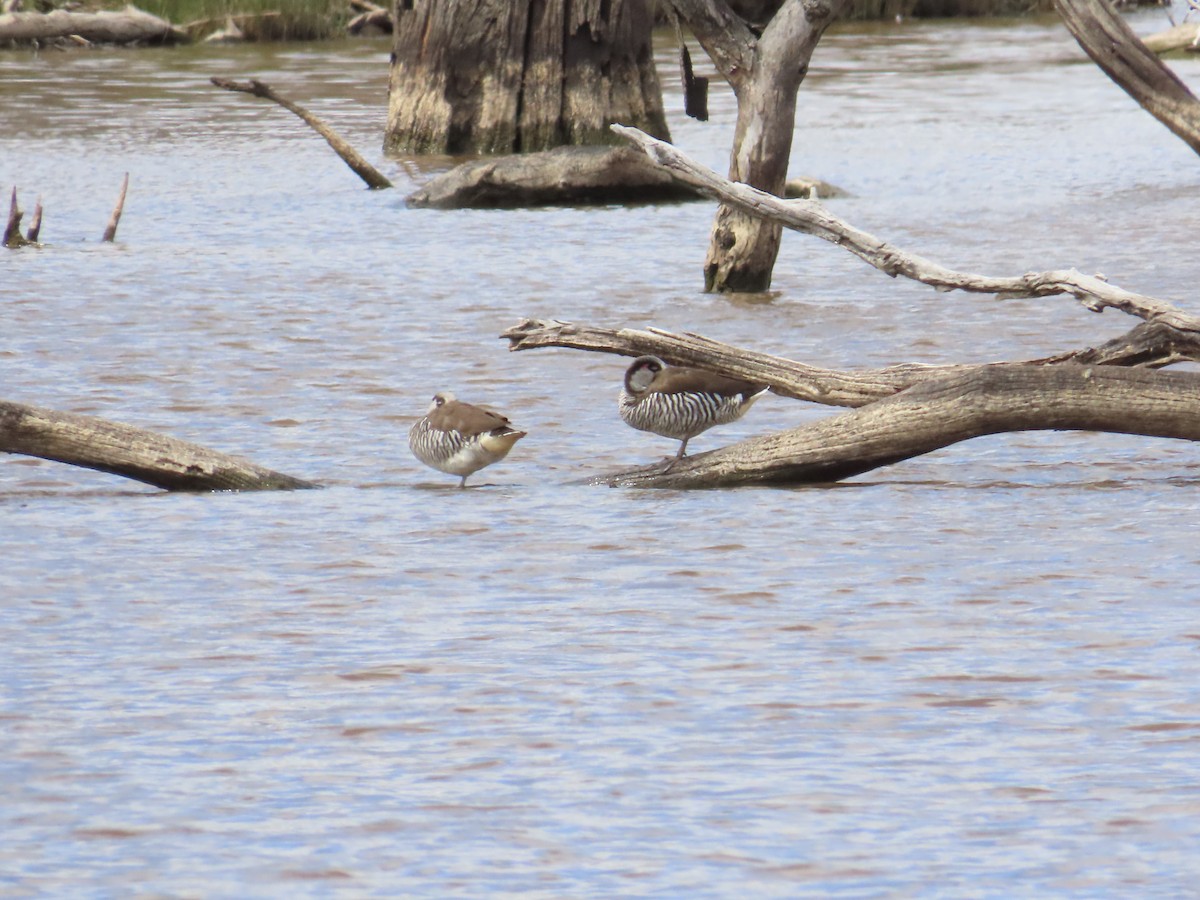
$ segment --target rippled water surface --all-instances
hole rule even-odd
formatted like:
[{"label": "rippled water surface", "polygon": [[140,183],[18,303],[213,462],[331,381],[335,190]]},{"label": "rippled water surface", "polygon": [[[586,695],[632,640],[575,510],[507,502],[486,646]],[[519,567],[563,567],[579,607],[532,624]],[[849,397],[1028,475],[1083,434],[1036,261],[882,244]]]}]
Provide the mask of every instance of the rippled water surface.
[{"label": "rippled water surface", "polygon": [[[0,190],[44,203],[43,249],[0,253],[2,398],[136,423],[229,451],[328,486],[297,494],[169,495],[106,475],[13,456],[0,461],[0,784],[0,896],[1145,896],[1187,896],[1200,878],[1200,686],[1195,446],[1087,433],[1016,435],[979,440],[832,487],[683,493],[610,490],[581,483],[588,476],[670,453],[671,442],[623,427],[614,406],[624,360],[563,350],[510,354],[496,334],[525,316],[685,330],[831,367],[1032,357],[1103,341],[1133,324],[1056,299],[999,302],[896,283],[817,240],[788,234],[768,302],[731,300],[699,292],[711,205],[497,212],[409,211],[403,196],[450,162],[381,158],[388,45],[372,43],[0,55]],[[953,266],[999,275],[1068,265],[1194,308],[1197,157],[1093,68],[1062,27],[1049,21],[982,25],[917,23],[841,31],[823,41],[801,100],[792,174],[826,178],[852,194],[829,205],[865,229]],[[505,410],[530,436],[465,492],[409,456],[404,433],[436,390]],[[208,86],[209,76],[259,77],[328,120],[397,182],[398,191],[370,193],[303,124],[275,106]],[[675,141],[699,160],[723,169],[732,132],[732,100],[717,91],[710,124],[682,119],[670,45],[660,52]],[[830,414],[770,396],[740,422],[695,439],[694,451]],[[98,243],[125,171],[132,184],[116,245]],[[1175,71],[1200,87],[1200,62],[1180,59]]]}]

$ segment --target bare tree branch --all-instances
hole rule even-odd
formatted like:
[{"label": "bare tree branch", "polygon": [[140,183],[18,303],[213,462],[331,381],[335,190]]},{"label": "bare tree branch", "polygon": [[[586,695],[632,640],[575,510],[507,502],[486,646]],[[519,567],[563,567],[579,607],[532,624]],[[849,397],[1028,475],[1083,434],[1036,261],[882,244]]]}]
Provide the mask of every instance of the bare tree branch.
[{"label": "bare tree branch", "polygon": [[391,182],[377,170],[348,143],[322,120],[297,104],[279,95],[269,86],[257,80],[241,83],[218,77],[211,77],[211,82],[218,87],[231,91],[245,93],[271,100],[299,117],[320,134],[350,168],[372,189],[392,188]]},{"label": "bare tree branch", "polygon": [[732,182],[686,156],[674,147],[633,128],[613,124],[612,129],[632,142],[679,180],[724,203],[796,231],[813,235],[840,246],[891,277],[902,276],[944,291],[959,290],[1008,297],[1039,297],[1070,294],[1095,313],[1109,307],[1149,321],[1159,321],[1185,331],[1200,331],[1200,319],[1164,301],[1123,290],[1106,282],[1102,277],[1084,275],[1073,269],[1034,272],[1012,277],[997,277],[957,272],[918,255],[906,252],[836,217],[817,200],[785,200],[743,184]]},{"label": "bare tree branch", "polygon": [[102,242],[113,242],[115,238],[116,233],[123,210],[129,183],[129,174],[125,173],[122,183],[118,199],[115,205],[102,237]]},{"label": "bare tree branch", "polygon": [[689,26],[693,34],[709,56],[722,76],[736,90],[748,74],[753,54],[754,36],[743,20],[722,0],[668,0],[668,4]]}]

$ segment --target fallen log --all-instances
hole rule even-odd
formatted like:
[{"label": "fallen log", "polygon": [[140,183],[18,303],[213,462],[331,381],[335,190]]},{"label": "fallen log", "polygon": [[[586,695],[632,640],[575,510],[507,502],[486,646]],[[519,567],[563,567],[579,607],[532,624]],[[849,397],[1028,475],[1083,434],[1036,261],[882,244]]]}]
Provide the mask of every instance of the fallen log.
[{"label": "fallen log", "polygon": [[349,167],[372,189],[392,188],[391,182],[376,169],[327,124],[304,108],[279,95],[269,86],[257,80],[241,83],[218,77],[211,77],[211,82],[216,86],[230,91],[246,93],[272,101],[298,116],[321,135]]},{"label": "fallen log", "polygon": [[[936,365],[905,363],[881,368],[846,371],[827,369],[730,345],[693,333],[677,334],[659,329],[615,329],[552,320],[526,319],[501,333],[511,352],[556,347],[629,356],[655,355],[671,364],[703,368],[754,383],[769,383],[774,394],[799,400],[838,407],[857,408],[895,394],[928,380],[975,371],[977,364]],[[1183,361],[1200,361],[1200,333],[1181,332],[1161,323],[1141,323],[1126,334],[1098,346],[1010,364],[1032,366],[1075,364],[1137,367],[1153,369]]]},{"label": "fallen log", "polygon": [[1124,91],[1196,152],[1200,154],[1200,102],[1182,80],[1146,46],[1112,4],[1103,0],[1054,0],[1055,7],[1067,28],[1090,58]]},{"label": "fallen log", "polygon": [[26,455],[106,472],[172,491],[225,491],[288,490],[318,487],[314,483],[265,468],[241,458],[225,454],[194,444],[127,425],[90,416],[62,412],[0,400],[0,452]]},{"label": "fallen log", "polygon": [[132,6],[127,6],[124,10],[114,11],[87,12],[56,10],[47,13],[33,12],[16,12],[0,14],[0,44],[24,44],[82,40],[94,44],[126,44],[137,43],[170,44],[187,42],[186,34],[165,20]]},{"label": "fallen log", "polygon": [[1090,430],[1200,441],[1200,373],[1165,373],[1105,366],[1062,365],[1041,367],[998,364],[931,379],[889,398],[782,433],[750,439],[720,449],[686,457],[667,468],[662,463],[616,472],[593,480],[611,486],[658,488],[713,488],[750,484],[789,485],[835,482],[983,435],[1034,430]]}]

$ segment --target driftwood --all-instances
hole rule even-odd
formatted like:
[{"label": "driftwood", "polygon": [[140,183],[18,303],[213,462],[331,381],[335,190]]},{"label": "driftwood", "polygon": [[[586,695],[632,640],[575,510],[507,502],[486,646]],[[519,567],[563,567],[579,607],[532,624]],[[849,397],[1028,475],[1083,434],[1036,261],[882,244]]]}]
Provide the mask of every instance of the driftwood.
[{"label": "driftwood", "polygon": [[1155,54],[1162,54],[1180,51],[1195,51],[1200,50],[1200,23],[1194,22],[1184,22],[1164,31],[1146,36],[1141,39],[1147,48]]},{"label": "driftwood", "polygon": [[433,179],[406,199],[408,206],[439,208],[510,208],[553,204],[626,203],[697,199],[699,194],[676,181],[640,154],[625,147],[564,147],[542,152],[486,158],[464,163]]},{"label": "driftwood", "polygon": [[235,491],[296,489],[317,487],[313,483],[262,467],[243,459],[214,451],[201,446],[126,425],[89,416],[61,412],[0,400],[0,452],[26,455],[107,472],[172,491]]},{"label": "driftwood", "polygon": [[613,125],[613,130],[630,140],[677,179],[726,204],[800,232],[814,235],[844,248],[889,276],[910,278],[942,291],[959,290],[997,295],[1002,298],[1071,295],[1094,313],[1110,307],[1146,320],[1160,322],[1186,331],[1200,331],[1200,319],[1162,300],[1131,292],[1108,283],[1101,275],[1085,275],[1073,269],[1028,273],[1018,276],[988,276],[954,271],[915,254],[907,253],[835,216],[818,201],[786,200],[745,185],[728,181],[669,145],[631,127]]},{"label": "driftwood", "polygon": [[246,93],[272,101],[298,116],[322,136],[349,167],[372,189],[392,188],[392,183],[368,162],[331,128],[320,119],[302,107],[279,95],[269,86],[257,80],[241,83],[218,77],[211,77],[211,82],[218,87],[231,91]]},{"label": "driftwood", "polygon": [[768,484],[824,483],[844,479],[976,437],[1007,432],[1039,430],[1087,430],[1200,440],[1200,373],[1162,373],[1102,366],[1071,365],[1054,366],[996,365],[931,379],[887,399],[776,435],[757,438],[680,460],[666,472],[661,464],[606,476],[599,481],[610,485],[683,488]]},{"label": "driftwood", "polygon": [[48,13],[28,12],[13,12],[0,15],[0,44],[24,44],[60,41],[112,44],[147,43],[166,44],[185,42],[187,35],[165,20],[132,6],[120,11],[78,12],[55,10]]},{"label": "driftwood", "polygon": [[982,365],[925,366],[912,364],[855,372],[838,372],[735,348],[695,335],[677,335],[655,330],[609,330],[553,321],[527,320],[503,333],[513,351],[553,346],[631,355],[653,353],[673,363],[704,367],[748,380],[769,383],[776,394],[853,410],[818,422],[687,458],[667,468],[659,464],[611,473],[597,480],[612,485],[677,488],[836,481],[974,437],[1010,431],[1082,429],[1200,440],[1200,373],[1162,373],[1154,370],[1181,360],[1200,361],[1200,319],[1164,301],[1123,290],[1098,277],[1065,270],[999,277],[957,272],[893,246],[840,220],[816,201],[787,200],[723,179],[673,148],[634,129],[613,126],[677,178],[735,208],[835,243],[891,276],[903,276],[945,291],[960,290],[1004,296],[1072,295],[1090,310],[1116,309],[1144,320],[1130,332],[1101,346],[1025,362]]}]

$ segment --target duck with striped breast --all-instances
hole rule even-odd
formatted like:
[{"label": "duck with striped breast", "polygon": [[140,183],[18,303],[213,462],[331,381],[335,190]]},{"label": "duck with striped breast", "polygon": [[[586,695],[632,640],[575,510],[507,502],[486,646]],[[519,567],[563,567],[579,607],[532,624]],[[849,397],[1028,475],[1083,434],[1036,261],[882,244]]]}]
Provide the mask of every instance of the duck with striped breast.
[{"label": "duck with striped breast", "polygon": [[670,366],[655,356],[641,356],[627,368],[619,401],[619,409],[622,419],[633,428],[680,440],[681,444],[670,466],[684,456],[689,439],[712,427],[737,420],[769,389],[768,385],[748,382],[695,368]]},{"label": "duck with striped breast", "polygon": [[528,434],[513,427],[508,418],[486,409],[459,401],[451,392],[443,392],[434,396],[426,414],[414,424],[409,433],[409,446],[415,457],[423,463],[439,471],[461,477],[459,487],[465,487],[469,475],[504,458],[519,439]]}]

